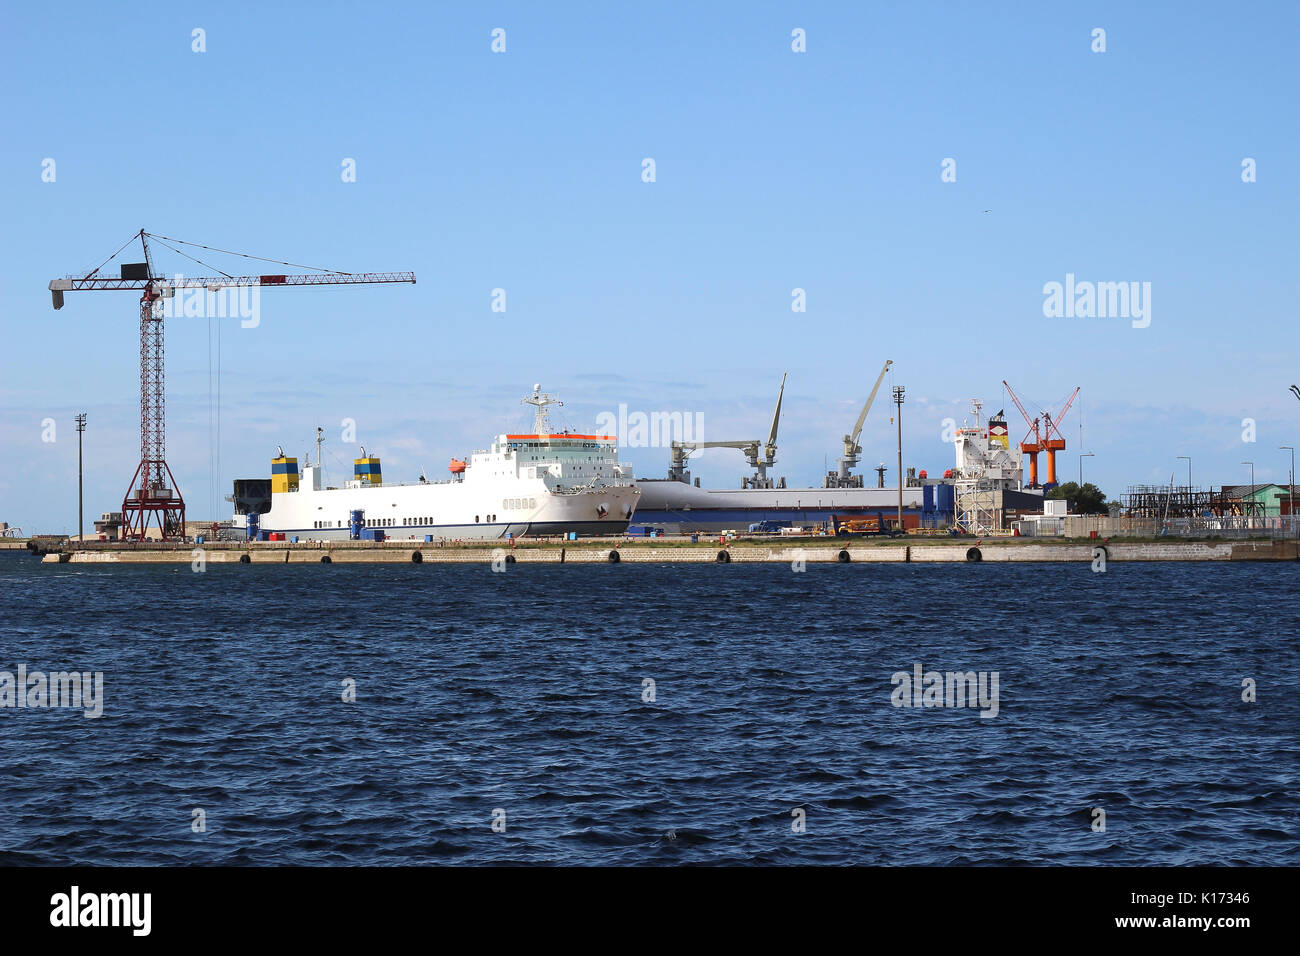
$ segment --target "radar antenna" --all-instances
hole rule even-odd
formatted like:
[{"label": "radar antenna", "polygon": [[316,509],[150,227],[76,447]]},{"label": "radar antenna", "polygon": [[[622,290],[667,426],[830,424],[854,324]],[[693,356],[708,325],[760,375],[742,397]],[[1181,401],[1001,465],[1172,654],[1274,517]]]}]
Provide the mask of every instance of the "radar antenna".
[{"label": "radar antenna", "polygon": [[542,393],[540,384],[535,384],[532,395],[523,399],[521,403],[535,406],[535,433],[540,436],[550,434],[550,427],[547,409],[550,405],[563,406],[563,402],[548,394]]}]

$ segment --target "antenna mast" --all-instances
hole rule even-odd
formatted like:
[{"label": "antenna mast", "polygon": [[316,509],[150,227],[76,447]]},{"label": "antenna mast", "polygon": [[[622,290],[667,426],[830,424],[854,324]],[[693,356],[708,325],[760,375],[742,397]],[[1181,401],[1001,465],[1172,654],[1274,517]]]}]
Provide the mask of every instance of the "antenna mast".
[{"label": "antenna mast", "polygon": [[535,406],[535,432],[540,436],[550,434],[550,427],[547,409],[550,405],[562,406],[563,402],[548,394],[542,393],[540,384],[535,384],[533,394],[523,399],[521,403]]}]

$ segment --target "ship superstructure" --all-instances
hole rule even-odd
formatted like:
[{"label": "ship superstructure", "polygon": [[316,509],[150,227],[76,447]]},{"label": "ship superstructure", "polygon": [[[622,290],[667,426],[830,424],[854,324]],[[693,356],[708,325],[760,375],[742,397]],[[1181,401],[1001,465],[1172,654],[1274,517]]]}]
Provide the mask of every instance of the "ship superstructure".
[{"label": "ship superstructure", "polygon": [[1022,481],[1021,456],[1010,448],[1007,424],[1002,410],[990,417],[986,427],[980,424],[982,401],[973,398],[971,405],[975,420],[975,426],[966,426],[958,430],[955,439],[955,460],[954,479],[979,482],[984,489],[1020,490]]}]

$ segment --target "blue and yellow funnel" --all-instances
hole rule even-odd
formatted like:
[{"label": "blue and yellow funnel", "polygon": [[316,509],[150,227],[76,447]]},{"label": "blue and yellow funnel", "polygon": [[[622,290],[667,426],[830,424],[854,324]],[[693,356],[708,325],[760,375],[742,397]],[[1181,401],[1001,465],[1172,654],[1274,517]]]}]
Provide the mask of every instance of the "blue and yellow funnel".
[{"label": "blue and yellow funnel", "polygon": [[280,456],[272,459],[272,472],[271,487],[272,493],[296,492],[299,487],[299,474],[297,458]]},{"label": "blue and yellow funnel", "polygon": [[364,456],[363,450],[363,456],[354,460],[354,479],[367,484],[380,485],[382,481],[380,458],[371,456]]}]

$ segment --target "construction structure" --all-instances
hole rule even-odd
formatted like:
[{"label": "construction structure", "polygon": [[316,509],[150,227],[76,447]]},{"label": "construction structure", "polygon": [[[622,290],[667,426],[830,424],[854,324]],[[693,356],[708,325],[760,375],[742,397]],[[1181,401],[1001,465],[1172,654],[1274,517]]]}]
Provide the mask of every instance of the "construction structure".
[{"label": "construction structure", "polygon": [[[178,289],[200,289],[211,295],[225,289],[248,290],[273,287],[416,282],[414,272],[398,272],[354,274],[316,268],[223,250],[183,240],[150,234],[142,229],[90,273],[53,280],[48,284],[55,310],[63,308],[65,292],[90,290],[139,291],[140,377],[140,461],[123,500],[120,530],[123,540],[144,540],[151,525],[156,524],[164,541],[185,538],[185,502],[166,460],[166,405],[163,301],[174,298]],[[150,240],[208,268],[214,268],[172,246],[170,241],[195,248],[312,271],[306,273],[233,276],[220,271],[219,277],[176,278],[171,281],[156,273]],[[100,272],[135,240],[140,241],[144,262],[120,263],[119,277]]]},{"label": "construction structure", "polygon": [[1130,486],[1121,498],[1125,513],[1136,518],[1154,519],[1160,521],[1176,519],[1260,517],[1265,516],[1265,505],[1256,495],[1246,493],[1250,486],[1223,486],[1219,490],[1194,488],[1190,486],[1176,486],[1171,483],[1165,486],[1145,485]]}]

